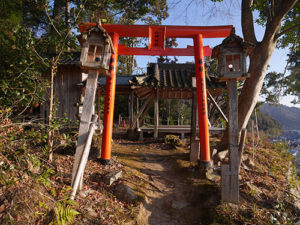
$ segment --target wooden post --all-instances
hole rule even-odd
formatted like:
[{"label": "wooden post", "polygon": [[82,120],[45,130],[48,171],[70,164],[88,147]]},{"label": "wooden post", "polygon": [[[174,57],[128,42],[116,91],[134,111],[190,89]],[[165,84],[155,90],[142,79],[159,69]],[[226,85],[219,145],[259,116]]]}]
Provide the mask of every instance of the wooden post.
[{"label": "wooden post", "polygon": [[74,178],[75,174],[78,169],[79,162],[82,155],[85,143],[88,135],[89,127],[93,112],[92,108],[94,108],[94,104],[97,87],[98,75],[98,71],[93,70],[89,70],[87,81],[84,99],[83,103],[83,107],[82,114],[80,119],[80,123],[78,136],[74,163],[72,173],[72,184],[73,186]]},{"label": "wooden post", "polygon": [[122,118],[121,114],[119,114],[118,123],[119,126],[121,126],[122,122]]},{"label": "wooden post", "polygon": [[133,114],[133,110],[134,112],[133,107],[133,103],[134,95],[133,91],[132,91],[129,96],[129,124],[133,124],[133,116],[134,118]]},{"label": "wooden post", "polygon": [[154,97],[154,95],[151,95],[151,97],[148,97],[151,99],[148,104],[146,108],[143,110],[141,107],[140,113],[142,112],[141,116],[139,118],[139,123],[141,124],[139,124],[141,127],[143,121],[145,123],[144,119],[147,113],[152,105]]},{"label": "wooden post", "polygon": [[159,116],[159,108],[158,95],[157,91],[156,91],[154,103],[154,132],[153,136],[155,140],[156,139],[158,138],[158,132]]},{"label": "wooden post", "polygon": [[[137,95],[136,97],[136,115],[140,114],[139,113],[139,100]],[[139,128],[139,119],[140,118],[136,117],[136,125],[137,131]]]},{"label": "wooden post", "polygon": [[72,185],[73,190],[72,191],[71,195],[71,199],[74,200],[74,198],[82,180],[83,178],[84,169],[85,169],[89,154],[92,140],[93,134],[95,129],[95,125],[97,122],[98,115],[93,115],[93,116],[89,129],[88,135],[84,148],[82,156],[81,156],[79,165],[74,176],[74,181]]},{"label": "wooden post", "polygon": [[228,99],[228,121],[229,130],[228,128],[229,134],[229,158],[230,160],[229,165],[224,163],[221,167],[222,185],[221,193],[222,199],[225,202],[238,203],[239,199],[239,181],[238,176],[239,164],[238,141],[239,137],[238,124],[238,105],[237,86],[237,82],[234,78],[227,81]]},{"label": "wooden post", "polygon": [[200,143],[199,139],[196,139],[197,133],[197,95],[196,91],[197,90],[193,91],[192,104],[192,112],[191,131],[191,141],[190,146],[191,144],[190,155],[190,161],[193,162],[198,162],[200,154]]},{"label": "wooden post", "polygon": [[136,125],[137,121],[139,121],[140,116],[145,114],[145,108],[148,109],[150,108],[152,100],[153,100],[153,97],[151,97],[147,99],[143,104],[139,112],[138,113],[134,119],[133,117],[133,122],[134,123],[130,124],[130,129],[133,129]]},{"label": "wooden post", "polygon": [[168,103],[168,114],[167,121],[167,125],[169,125],[170,121],[170,111],[171,99],[167,99]]},{"label": "wooden post", "polygon": [[228,123],[228,120],[226,116],[221,109],[213,97],[209,92],[210,91],[207,91],[209,99],[210,99],[213,104],[217,109],[225,121]]},{"label": "wooden post", "polygon": [[196,139],[197,122],[197,95],[196,91],[193,91],[192,102],[192,113],[191,130],[191,141]]}]

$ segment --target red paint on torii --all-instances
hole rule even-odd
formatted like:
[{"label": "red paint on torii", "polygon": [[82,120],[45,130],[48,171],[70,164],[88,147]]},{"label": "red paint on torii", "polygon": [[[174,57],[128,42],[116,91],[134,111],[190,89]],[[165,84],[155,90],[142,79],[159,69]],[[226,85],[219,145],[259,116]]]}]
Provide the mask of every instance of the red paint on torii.
[{"label": "red paint on torii", "polygon": [[[194,38],[198,34],[202,34],[202,38],[220,38],[229,36],[232,28],[232,26],[158,26],[136,25],[129,25],[107,24],[101,25],[105,28],[108,33],[117,33],[121,37],[151,37],[151,30],[156,29],[164,29],[165,31],[164,38]],[[151,48],[151,44],[149,42],[149,46],[145,48],[127,47],[124,45],[119,45],[119,51],[118,55],[139,55],[162,56],[194,56],[194,46],[187,46],[187,48]],[[80,23],[79,28],[81,32],[85,32],[89,27],[96,26],[96,23]],[[208,46],[204,46],[204,56],[211,56],[212,49]]]},{"label": "red paint on torii", "polygon": [[[220,38],[229,36],[233,26],[165,26],[131,25],[103,24],[104,29],[111,35],[116,53],[112,55],[111,66],[109,81],[106,86],[104,117],[104,127],[102,139],[101,155],[101,159],[105,161],[111,159],[111,143],[113,123],[114,102],[115,94],[117,63],[118,55],[124,55],[179,56],[195,56],[195,68],[198,103],[199,133],[200,139],[200,148],[201,152],[200,156],[200,160],[206,164],[210,162],[210,151],[209,142],[208,119],[207,108],[206,85],[204,62],[204,56],[211,56],[211,48],[208,46],[203,46],[202,38]],[[119,37],[149,37],[149,42],[148,47],[144,48],[127,47],[124,45],[118,45]],[[189,46],[186,48],[165,48],[165,42],[166,38],[193,38],[194,46]],[[80,23],[79,28],[82,33],[86,31],[89,27],[96,26],[96,23]]]}]

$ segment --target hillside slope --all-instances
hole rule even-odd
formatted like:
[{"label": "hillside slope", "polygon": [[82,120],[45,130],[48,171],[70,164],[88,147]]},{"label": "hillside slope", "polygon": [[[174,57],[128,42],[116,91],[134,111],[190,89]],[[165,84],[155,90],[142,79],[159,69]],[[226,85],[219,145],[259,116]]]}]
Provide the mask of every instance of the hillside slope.
[{"label": "hillside slope", "polygon": [[300,108],[293,107],[289,107],[284,105],[280,105],[278,106],[267,104],[265,104],[260,107],[261,111],[267,114],[277,121],[282,125],[284,130],[300,130]]}]

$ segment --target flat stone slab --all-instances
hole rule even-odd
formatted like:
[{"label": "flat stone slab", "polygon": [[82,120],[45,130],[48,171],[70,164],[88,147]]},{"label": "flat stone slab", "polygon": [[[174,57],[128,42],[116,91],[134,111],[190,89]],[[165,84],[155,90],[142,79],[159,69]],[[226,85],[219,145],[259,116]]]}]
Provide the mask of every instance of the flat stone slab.
[{"label": "flat stone slab", "polygon": [[111,185],[112,183],[116,181],[120,178],[121,178],[122,174],[122,171],[120,170],[116,171],[114,171],[109,173],[105,175],[104,179],[104,183],[107,185]]}]

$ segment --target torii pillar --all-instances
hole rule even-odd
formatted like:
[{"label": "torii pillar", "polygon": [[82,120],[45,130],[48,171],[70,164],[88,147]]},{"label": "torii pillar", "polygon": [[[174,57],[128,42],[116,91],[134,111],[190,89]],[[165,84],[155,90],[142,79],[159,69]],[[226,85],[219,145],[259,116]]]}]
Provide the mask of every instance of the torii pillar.
[{"label": "torii pillar", "polygon": [[115,93],[116,83],[117,69],[118,49],[119,35],[115,32],[111,34],[111,36],[112,40],[114,49],[115,49],[115,54],[112,54],[111,58],[110,71],[110,75],[106,79],[105,99],[104,106],[104,118],[103,125],[104,127],[102,136],[101,157],[100,162],[104,164],[110,163],[111,155],[112,134],[113,126],[114,105],[115,103]]},{"label": "torii pillar", "polygon": [[208,114],[207,105],[206,86],[206,82],[204,62],[204,57],[203,40],[201,34],[196,34],[193,39],[194,43],[195,64],[196,84],[197,90],[198,112],[199,129],[200,145],[201,152],[200,157],[200,166],[205,169],[209,168],[211,166],[210,153],[209,137]]}]

